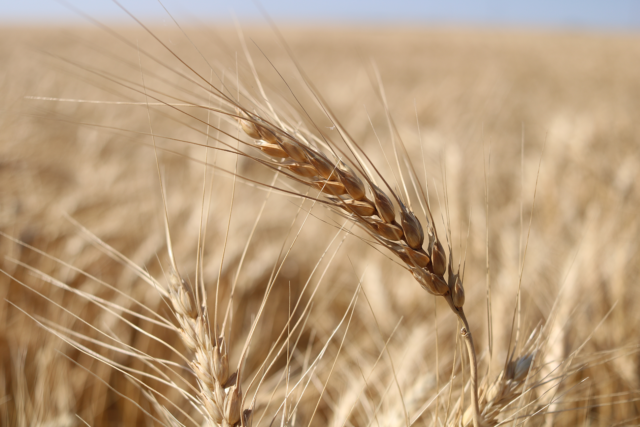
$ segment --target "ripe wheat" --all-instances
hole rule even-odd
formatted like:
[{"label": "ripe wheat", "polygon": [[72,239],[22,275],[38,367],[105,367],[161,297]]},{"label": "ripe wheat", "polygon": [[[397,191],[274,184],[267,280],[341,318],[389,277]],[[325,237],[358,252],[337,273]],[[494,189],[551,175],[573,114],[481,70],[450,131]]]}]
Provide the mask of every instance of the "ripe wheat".
[{"label": "ripe wheat", "polygon": [[[186,81],[200,92],[200,103],[183,100],[193,93],[178,84],[176,95],[143,81],[151,73],[138,61],[135,76],[125,81],[88,66],[79,68],[138,96],[133,103],[150,115],[137,121],[149,126],[149,132],[128,132],[139,143],[151,145],[157,152],[171,151],[155,140],[163,137],[151,127],[152,121],[149,111],[171,110],[179,116],[166,121],[180,136],[172,139],[250,160],[284,177],[277,185],[269,177],[249,178],[236,170],[224,170],[223,165],[197,160],[211,170],[228,172],[242,182],[325,206],[349,226],[339,227],[336,236],[355,235],[367,244],[387,252],[431,295],[442,297],[463,326],[460,334],[469,355],[463,358],[456,347],[423,339],[411,341],[406,334],[400,337],[400,347],[419,348],[418,357],[439,359],[441,366],[451,366],[451,379],[439,378],[440,364],[431,369],[436,378],[422,373],[404,379],[396,373],[398,354],[391,354],[391,336],[383,336],[371,361],[358,337],[347,337],[347,332],[335,349],[328,345],[341,327],[349,328],[360,292],[358,287],[337,326],[319,328],[323,344],[314,344],[315,325],[307,329],[311,302],[328,305],[327,300],[312,296],[296,323],[293,316],[303,296],[283,311],[284,300],[266,300],[284,263],[280,254],[273,271],[251,277],[268,287],[262,302],[284,314],[285,323],[278,324],[274,340],[256,351],[260,361],[246,371],[244,365],[256,322],[266,322],[259,309],[256,320],[249,315],[243,320],[242,333],[251,325],[249,336],[240,349],[229,345],[240,341],[225,319],[221,322],[216,309],[208,306],[207,287],[199,270],[192,285],[189,276],[181,274],[169,236],[168,214],[165,217],[165,239],[161,235],[145,236],[151,241],[148,257],[135,263],[92,235],[86,238],[102,250],[98,259],[109,258],[131,270],[139,282],[147,282],[165,299],[161,304],[143,297],[141,307],[123,296],[140,292],[132,286],[121,292],[104,295],[91,286],[105,283],[83,271],[93,265],[76,261],[81,267],[50,257],[48,261],[73,274],[61,273],[62,279],[46,273],[47,264],[39,265],[25,254],[45,256],[34,247],[11,236],[17,235],[3,229],[1,242],[19,247],[19,255],[6,257],[7,266],[4,278],[13,285],[31,286],[24,276],[33,276],[68,295],[79,296],[85,303],[66,306],[53,298],[47,300],[48,307],[67,309],[75,316],[71,325],[54,317],[52,320],[42,318],[43,311],[16,299],[13,287],[7,297],[36,322],[70,347],[104,364],[103,368],[129,379],[130,397],[147,419],[173,427],[185,424],[238,427],[280,423],[277,417],[282,416],[281,426],[312,425],[312,422],[339,425],[403,424],[397,413],[404,411],[404,422],[408,427],[419,421],[435,425],[553,424],[554,415],[567,409],[555,398],[564,383],[569,403],[580,409],[586,399],[589,412],[598,406],[591,404],[583,383],[574,378],[596,364],[566,353],[567,342],[549,342],[550,332],[543,326],[526,343],[519,342],[509,346],[502,370],[478,379],[478,364],[491,366],[491,350],[478,358],[464,308],[469,310],[485,303],[477,299],[478,292],[463,287],[464,267],[455,266],[451,231],[438,235],[425,181],[419,180],[402,140],[392,141],[401,185],[396,176],[384,175],[368,156],[363,144],[352,139],[306,79],[309,90],[338,131],[340,138],[329,138],[298,105],[274,102],[261,91],[258,74],[250,62],[249,67],[260,91],[255,96],[236,65],[237,88],[228,76],[214,84],[204,78],[174,48],[161,44],[163,50],[188,67],[188,73],[176,72],[180,82]],[[45,422],[41,414],[29,418],[27,376],[23,372],[30,362],[18,350],[11,354],[18,380],[6,384],[15,384],[15,413],[19,416],[7,415],[9,405],[0,395],[0,407],[5,420],[19,420],[23,425]],[[155,279],[145,269],[156,253],[169,252],[170,266],[164,280]],[[129,338],[128,334],[85,307],[94,304],[102,314],[113,316],[126,330],[163,344],[159,350]],[[167,60],[160,60],[125,38],[139,58],[154,58],[153,66],[175,71]],[[413,208],[404,180],[408,176],[423,213]],[[219,282],[215,286],[230,294],[229,304],[250,305]],[[194,143],[192,136],[181,136],[194,131],[207,137],[207,143]],[[201,269],[205,259],[200,241],[194,257]],[[508,331],[515,322],[507,316],[500,318],[499,327]],[[391,400],[386,393],[395,385],[400,392],[399,400]],[[387,356],[390,365],[375,372],[378,360]],[[59,425],[71,425],[73,416],[59,416]],[[215,240],[216,250],[225,253],[226,242]],[[299,338],[310,343],[305,351],[297,348]],[[633,419],[633,395],[625,403]],[[52,348],[41,351],[53,365]],[[85,119],[75,117],[68,121],[87,126]],[[317,400],[305,402],[305,395],[316,392]],[[345,369],[343,383],[332,374]],[[283,214],[272,221],[271,226],[285,222]],[[308,323],[322,323],[329,316],[319,316]],[[38,370],[54,370],[41,360]],[[163,355],[168,346],[177,361]],[[564,323],[574,308],[564,308]],[[183,214],[180,218],[181,232],[187,229]],[[402,365],[405,377],[414,365]],[[89,254],[90,245],[81,248],[80,255]],[[341,350],[348,349],[345,363],[340,358]],[[349,225],[356,225],[362,232],[351,233]],[[247,385],[248,370],[255,378]],[[255,203],[248,210],[262,212]],[[120,276],[110,277],[121,287]],[[69,403],[69,413],[80,412]],[[614,393],[600,392],[605,400]],[[293,110],[304,119],[291,118]],[[348,254],[352,258],[361,258],[355,251]],[[583,267],[600,263],[585,261]],[[181,200],[185,210],[193,209]],[[118,385],[108,384],[117,393]],[[175,341],[165,336],[168,330]],[[134,83],[142,75],[142,83]]]}]

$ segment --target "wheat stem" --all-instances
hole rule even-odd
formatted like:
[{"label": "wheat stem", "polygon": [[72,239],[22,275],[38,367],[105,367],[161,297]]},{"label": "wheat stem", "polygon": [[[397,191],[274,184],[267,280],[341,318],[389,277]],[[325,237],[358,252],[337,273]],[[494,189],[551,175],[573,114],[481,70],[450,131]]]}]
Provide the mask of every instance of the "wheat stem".
[{"label": "wheat stem", "polygon": [[456,307],[451,294],[445,295],[445,299],[454,313],[463,324],[460,333],[464,340],[467,349],[469,360],[469,364],[471,387],[470,391],[471,397],[473,421],[474,427],[482,427],[484,423],[479,409],[478,392],[477,365],[477,357],[469,324],[463,309],[462,307]]}]

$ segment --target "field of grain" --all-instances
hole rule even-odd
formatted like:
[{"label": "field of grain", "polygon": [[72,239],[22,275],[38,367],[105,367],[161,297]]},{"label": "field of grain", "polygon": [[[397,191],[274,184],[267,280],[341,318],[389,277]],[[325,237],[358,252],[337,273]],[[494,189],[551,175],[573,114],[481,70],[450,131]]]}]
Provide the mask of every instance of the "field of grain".
[{"label": "field of grain", "polygon": [[[489,425],[637,425],[640,421],[640,291],[636,281],[640,274],[640,126],[639,36],[635,35],[502,30],[390,28],[281,28],[293,56],[270,28],[245,27],[241,36],[232,27],[184,28],[189,37],[168,25],[151,29],[164,45],[142,28],[1,28],[0,42],[0,425],[26,426],[206,425],[192,401],[197,385],[189,367],[189,350],[172,328],[155,315],[175,323],[170,305],[152,283],[170,283],[163,192],[176,263],[185,281],[205,286],[210,317],[224,323],[230,370],[235,371],[244,348],[241,381],[253,426],[470,425],[468,360],[459,333],[460,325],[443,300],[426,293],[396,259],[350,223],[313,200],[317,193],[245,157],[201,146],[248,141],[235,122],[214,112],[222,106],[205,82],[231,96],[250,94],[290,125],[340,140],[338,130],[306,86],[295,64],[299,64],[338,120],[397,191],[404,192],[400,172],[409,181],[408,165],[395,159],[392,143],[402,139],[420,181],[427,184],[437,232],[444,237],[449,223],[454,265],[464,263],[465,306],[479,359],[480,397]],[[420,210],[418,193],[406,182],[415,212]],[[289,191],[287,195],[259,184]]]}]

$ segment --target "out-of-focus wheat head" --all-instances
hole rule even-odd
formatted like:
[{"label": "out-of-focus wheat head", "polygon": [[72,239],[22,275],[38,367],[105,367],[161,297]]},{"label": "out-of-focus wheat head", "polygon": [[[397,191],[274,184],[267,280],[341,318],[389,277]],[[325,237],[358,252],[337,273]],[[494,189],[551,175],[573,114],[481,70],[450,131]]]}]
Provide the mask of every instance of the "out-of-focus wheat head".
[{"label": "out-of-focus wheat head", "polygon": [[[636,301],[638,169],[634,115],[639,97],[631,57],[639,52],[635,37],[481,33],[454,31],[284,31],[292,56],[270,30],[154,30],[73,30],[69,32],[6,29],[1,54],[8,66],[2,81],[0,229],[2,233],[0,418],[5,425],[123,425],[147,422],[162,425],[431,425],[471,424],[469,363],[458,321],[441,298],[428,298],[415,279],[434,295],[446,295],[454,312],[464,304],[479,357],[478,409],[486,425],[626,425],[637,419],[638,360]],[[25,41],[47,55],[25,49]],[[376,65],[360,62],[372,56]]]}]

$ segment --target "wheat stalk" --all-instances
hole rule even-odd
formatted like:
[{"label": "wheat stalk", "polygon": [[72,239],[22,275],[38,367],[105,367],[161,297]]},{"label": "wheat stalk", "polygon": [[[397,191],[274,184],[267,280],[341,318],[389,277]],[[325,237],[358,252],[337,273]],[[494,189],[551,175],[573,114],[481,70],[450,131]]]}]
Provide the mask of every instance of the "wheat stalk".
[{"label": "wheat stalk", "polygon": [[[255,147],[272,159],[267,166],[288,170],[286,174],[300,183],[319,190],[326,195],[324,203],[361,227],[380,244],[389,250],[404,263],[405,268],[411,272],[418,283],[429,293],[444,298],[453,312],[464,325],[460,332],[465,342],[470,361],[471,385],[471,397],[474,423],[476,427],[482,424],[477,395],[477,360],[469,324],[464,312],[465,295],[459,268],[453,268],[451,249],[448,257],[433,225],[433,217],[427,203],[427,224],[424,228],[414,213],[382,178],[387,188],[386,192],[376,185],[373,178],[359,162],[352,167],[339,158],[334,160],[288,129],[269,122],[259,115],[237,105],[235,118],[243,132],[253,139]],[[397,218],[396,204],[400,213]]]}]

